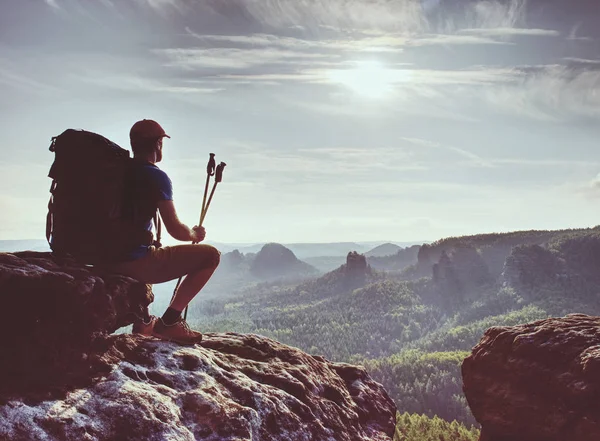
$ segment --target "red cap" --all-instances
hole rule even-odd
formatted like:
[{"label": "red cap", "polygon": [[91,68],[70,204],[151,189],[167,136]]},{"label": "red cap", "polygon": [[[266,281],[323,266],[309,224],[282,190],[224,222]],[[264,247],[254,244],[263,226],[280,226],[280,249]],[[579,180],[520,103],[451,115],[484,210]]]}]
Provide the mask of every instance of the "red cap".
[{"label": "red cap", "polygon": [[145,119],[135,123],[132,127],[130,131],[130,139],[156,139],[164,137],[170,138],[170,136],[166,134],[163,128],[154,120]]}]

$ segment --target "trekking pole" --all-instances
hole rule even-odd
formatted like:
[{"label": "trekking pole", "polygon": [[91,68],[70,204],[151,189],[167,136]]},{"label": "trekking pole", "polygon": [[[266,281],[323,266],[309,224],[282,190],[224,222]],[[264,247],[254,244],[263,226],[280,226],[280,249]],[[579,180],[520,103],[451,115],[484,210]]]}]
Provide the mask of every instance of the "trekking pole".
[{"label": "trekking pole", "polygon": [[[215,175],[215,179],[212,190],[209,198],[206,204],[203,208],[199,224],[199,226],[202,226],[209,207],[216,189],[218,183],[222,181],[223,172],[226,165],[226,163],[222,162],[216,167]],[[185,307],[184,316],[184,321],[187,320],[187,316],[189,305]]]},{"label": "trekking pole", "polygon": [[[215,154],[210,152],[209,156],[209,160],[207,164],[207,174],[204,195],[201,210],[201,223],[204,214],[207,197],[210,178],[212,176],[215,174]],[[183,277],[180,277],[175,287],[171,301],[172,302],[179,287],[182,281]],[[187,307],[186,307],[184,321],[187,314]],[[193,242],[194,245],[198,242]]]}]

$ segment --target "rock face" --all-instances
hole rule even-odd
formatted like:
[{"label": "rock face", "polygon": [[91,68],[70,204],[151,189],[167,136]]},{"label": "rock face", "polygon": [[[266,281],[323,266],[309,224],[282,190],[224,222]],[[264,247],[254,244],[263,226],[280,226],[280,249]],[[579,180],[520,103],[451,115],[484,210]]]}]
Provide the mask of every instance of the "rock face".
[{"label": "rock face", "polygon": [[73,262],[55,260],[45,253],[0,254],[0,294],[5,310],[0,325],[0,435],[1,441],[162,441],[169,440],[244,441],[298,440],[315,441],[391,441],[395,428],[396,407],[381,385],[373,381],[363,368],[329,361],[256,335],[206,334],[202,345],[185,347],[138,335],[107,335],[118,328],[131,323],[132,316],[151,301],[152,295],[145,285],[126,277],[104,274]]},{"label": "rock face", "polygon": [[442,285],[447,292],[460,292],[492,282],[492,278],[486,265],[481,256],[474,247],[464,245],[455,248],[449,253],[442,251],[439,261],[432,268],[433,281]]},{"label": "rock face", "polygon": [[365,255],[359,253],[355,251],[348,253],[345,268],[345,285],[346,289],[352,289],[363,286],[365,285],[367,276],[370,272]]},{"label": "rock face", "polygon": [[600,440],[600,318],[573,313],[563,318],[553,318],[519,326],[490,328],[468,358],[463,361],[462,370],[465,394],[474,416],[482,426],[481,441],[585,441]]},{"label": "rock face", "polygon": [[521,290],[530,290],[547,284],[557,283],[559,276],[566,273],[565,262],[560,258],[558,254],[538,245],[522,245],[514,248],[506,260],[503,275],[503,283]]},{"label": "rock face", "polygon": [[139,440],[284,441],[295,440],[318,441],[391,441],[395,424],[395,406],[381,386],[373,381],[362,368],[327,361],[263,337],[231,334],[207,334],[201,346],[184,347],[140,336],[122,335],[111,337],[113,370],[89,388],[74,390],[59,398],[38,401],[10,399],[0,404],[0,439],[14,441],[84,441],[88,440],[135,441]]},{"label": "rock face", "polygon": [[63,373],[65,366],[74,363],[91,364],[92,359],[82,359],[82,354],[87,353],[98,335],[110,333],[133,322],[133,314],[137,314],[152,301],[152,293],[147,286],[127,277],[103,274],[90,268],[71,261],[53,259],[50,253],[23,252],[12,254],[0,253],[0,301],[3,307],[2,319],[0,323],[0,377],[11,381],[0,381],[0,392],[25,386],[35,389],[40,384],[57,386],[65,380]]}]

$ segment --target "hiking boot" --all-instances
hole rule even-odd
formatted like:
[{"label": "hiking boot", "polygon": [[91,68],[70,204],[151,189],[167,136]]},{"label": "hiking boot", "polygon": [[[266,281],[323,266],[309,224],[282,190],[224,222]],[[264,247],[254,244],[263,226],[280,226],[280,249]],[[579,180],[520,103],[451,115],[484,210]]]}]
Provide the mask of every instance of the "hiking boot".
[{"label": "hiking boot", "polygon": [[202,334],[199,332],[191,330],[187,322],[182,317],[178,321],[171,325],[166,325],[162,319],[157,319],[152,335],[163,340],[176,342],[183,345],[190,345],[200,343],[202,340]]},{"label": "hiking boot", "polygon": [[147,336],[152,336],[153,330],[157,320],[157,317],[153,316],[150,316],[150,320],[146,323],[140,319],[133,324],[132,333],[140,334]]}]

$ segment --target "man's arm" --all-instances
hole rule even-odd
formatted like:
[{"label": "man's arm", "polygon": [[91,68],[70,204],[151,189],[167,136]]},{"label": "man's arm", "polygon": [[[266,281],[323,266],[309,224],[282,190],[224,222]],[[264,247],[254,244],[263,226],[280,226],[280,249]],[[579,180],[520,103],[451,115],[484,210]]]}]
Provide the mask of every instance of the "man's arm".
[{"label": "man's arm", "polygon": [[204,230],[196,227],[193,230],[179,220],[173,201],[169,200],[163,200],[158,202],[159,211],[165,227],[167,231],[174,239],[182,241],[199,242],[205,239],[199,230]]}]

